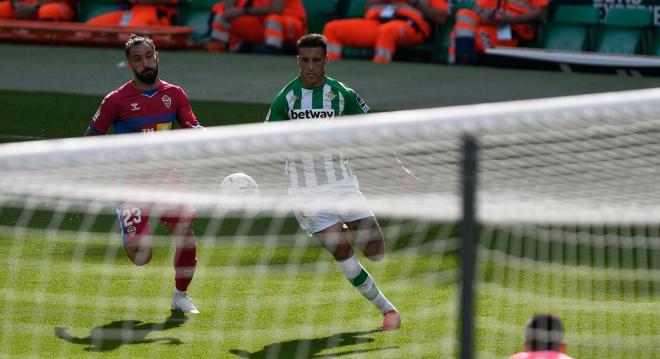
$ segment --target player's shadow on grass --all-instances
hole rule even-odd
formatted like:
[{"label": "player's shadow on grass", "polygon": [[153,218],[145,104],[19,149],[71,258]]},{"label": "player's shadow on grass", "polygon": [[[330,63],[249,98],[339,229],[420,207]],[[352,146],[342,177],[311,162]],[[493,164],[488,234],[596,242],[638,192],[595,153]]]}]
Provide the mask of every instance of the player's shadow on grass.
[{"label": "player's shadow on grass", "polygon": [[392,349],[397,347],[382,347],[374,349],[361,349],[358,347],[339,353],[335,351],[331,354],[321,354],[322,351],[335,349],[369,343],[376,340],[366,335],[379,332],[377,329],[372,331],[350,332],[340,333],[325,337],[309,339],[300,339],[269,344],[257,352],[249,352],[244,350],[234,349],[228,350],[233,354],[242,358],[258,359],[273,358],[313,358],[338,357],[368,352],[378,350]]},{"label": "player's shadow on grass", "polygon": [[88,337],[75,337],[70,335],[67,328],[59,327],[54,328],[55,336],[73,344],[89,345],[83,350],[94,352],[111,351],[117,349],[122,345],[131,344],[137,344],[161,342],[165,342],[170,345],[177,345],[182,343],[178,338],[168,337],[154,338],[146,339],[147,335],[153,332],[163,331],[181,326],[188,318],[181,312],[175,311],[171,311],[170,316],[160,323],[146,323],[136,320],[125,320],[115,321],[105,325],[92,328]]}]

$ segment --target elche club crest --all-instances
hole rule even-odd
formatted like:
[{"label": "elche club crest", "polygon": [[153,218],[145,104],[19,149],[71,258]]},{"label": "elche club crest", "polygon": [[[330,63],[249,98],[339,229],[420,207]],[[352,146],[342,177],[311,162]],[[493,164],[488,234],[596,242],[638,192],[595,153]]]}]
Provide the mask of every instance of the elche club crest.
[{"label": "elche club crest", "polygon": [[130,238],[131,238],[135,237],[136,233],[137,230],[135,226],[131,225],[126,228],[126,231]]},{"label": "elche club crest", "polygon": [[163,104],[169,109],[171,106],[172,101],[170,97],[167,95],[163,95],[162,100]]}]

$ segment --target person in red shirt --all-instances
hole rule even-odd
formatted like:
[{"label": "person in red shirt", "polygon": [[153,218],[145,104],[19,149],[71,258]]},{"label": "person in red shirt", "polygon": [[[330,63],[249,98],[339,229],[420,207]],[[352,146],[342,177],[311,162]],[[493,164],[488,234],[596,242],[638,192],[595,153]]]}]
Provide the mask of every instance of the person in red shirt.
[{"label": "person in red shirt", "polygon": [[520,40],[532,40],[536,35],[536,24],[544,19],[549,0],[478,0],[475,9],[459,9],[456,14],[456,22],[451,35],[451,43],[449,49],[449,63],[468,64],[475,62],[478,54],[483,53],[485,49],[500,46],[517,46]]},{"label": "person in red shirt", "polygon": [[138,26],[146,26],[173,25],[173,19],[176,14],[176,10],[177,0],[128,0],[128,9],[108,12],[87,20],[86,24],[99,25]]},{"label": "person in red shirt", "polygon": [[332,20],[324,26],[323,35],[328,39],[328,60],[341,60],[343,46],[347,46],[366,48],[374,48],[374,54],[373,61],[379,63],[390,63],[397,47],[422,43],[430,37],[433,24],[444,24],[448,16],[448,4],[446,0],[369,0],[366,5],[366,10],[364,18]]},{"label": "person in red shirt", "polygon": [[545,313],[535,315],[527,325],[524,346],[524,352],[517,353],[509,357],[509,359],[574,359],[564,353],[566,348],[563,338],[563,327],[560,319],[552,314]]},{"label": "person in red shirt", "polygon": [[208,51],[221,52],[238,50],[243,41],[253,44],[265,45],[266,51],[272,53],[280,53],[285,45],[295,45],[298,39],[307,33],[307,15],[301,0],[228,0],[214,5],[212,9],[213,16],[212,29],[207,47]]},{"label": "person in red shirt", "polygon": [[[136,133],[149,133],[174,129],[175,123],[182,128],[202,128],[191,107],[188,97],[181,87],[166,82],[158,78],[159,58],[154,43],[150,38],[132,34],[126,43],[125,50],[128,66],[133,71],[133,79],[107,95],[89,123],[85,136],[105,135],[112,126],[115,134]],[[153,205],[127,200],[117,208],[117,214],[121,229],[125,250],[130,260],[138,266],[146,265],[151,259],[152,252],[151,235],[149,220],[150,212],[158,212],[159,218],[172,233],[176,241],[176,249],[174,261],[175,275],[175,288],[172,301],[172,309],[190,313],[200,313],[187,295],[187,289],[192,279],[196,266],[196,239],[192,227],[195,211],[190,204],[172,205],[154,210]],[[122,180],[124,184],[167,190],[184,190],[179,172],[175,169],[161,173],[133,171],[129,171]],[[127,168],[138,168],[140,163],[126,163]]]},{"label": "person in red shirt", "polygon": [[66,0],[8,0],[6,1],[0,1],[0,19],[42,20],[43,21],[72,21],[74,14],[71,4]]}]

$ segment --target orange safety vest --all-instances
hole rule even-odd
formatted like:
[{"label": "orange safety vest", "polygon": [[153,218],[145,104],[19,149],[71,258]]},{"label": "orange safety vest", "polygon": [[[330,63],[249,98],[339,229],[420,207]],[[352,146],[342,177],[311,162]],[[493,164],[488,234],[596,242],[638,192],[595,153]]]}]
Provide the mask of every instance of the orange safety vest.
[{"label": "orange safety vest", "polygon": [[500,9],[512,14],[522,14],[530,11],[536,8],[549,6],[548,5],[549,0],[478,0],[477,6],[481,8],[494,9]]},{"label": "orange safety vest", "polygon": [[[282,14],[285,15],[300,19],[305,24],[307,20],[306,11],[303,4],[301,0],[286,0],[285,2],[284,9]],[[271,0],[239,0],[236,4],[236,6],[243,7],[248,5],[257,7],[262,6],[266,6],[271,4]]]},{"label": "orange safety vest", "polygon": [[[478,0],[477,6],[481,8],[502,10],[509,14],[516,15],[523,14],[540,7],[547,7],[549,0]],[[533,38],[535,34],[535,27],[525,24],[512,24],[511,26],[512,30],[522,38],[528,40]]]},{"label": "orange safety vest", "polygon": [[[429,36],[431,32],[431,26],[425,19],[421,10],[411,5],[405,0],[393,0],[388,4],[379,4],[371,6],[366,10],[365,17],[367,19],[380,19],[381,13],[389,6],[395,6],[395,16],[391,19],[401,19],[410,20],[412,25],[427,36]],[[444,11],[448,11],[448,4],[446,0],[429,0],[429,4],[433,7]]]}]

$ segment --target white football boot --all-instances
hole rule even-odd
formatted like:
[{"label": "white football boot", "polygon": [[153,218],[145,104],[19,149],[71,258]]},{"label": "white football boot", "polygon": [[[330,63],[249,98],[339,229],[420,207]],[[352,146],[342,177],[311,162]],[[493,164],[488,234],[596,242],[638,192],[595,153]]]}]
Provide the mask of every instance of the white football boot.
[{"label": "white football boot", "polygon": [[172,310],[180,311],[186,313],[197,314],[200,312],[193,303],[191,299],[188,295],[187,291],[181,292],[175,289],[172,300]]}]

